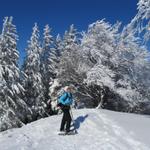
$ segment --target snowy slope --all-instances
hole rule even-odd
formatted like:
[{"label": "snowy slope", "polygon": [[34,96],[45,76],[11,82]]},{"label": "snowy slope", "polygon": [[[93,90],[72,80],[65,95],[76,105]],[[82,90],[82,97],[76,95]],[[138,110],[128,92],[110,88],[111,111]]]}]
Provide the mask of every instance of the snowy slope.
[{"label": "snowy slope", "polygon": [[74,110],[73,112],[76,123],[76,127],[79,134],[74,135],[64,136],[58,136],[57,132],[59,129],[60,122],[62,115],[57,116],[53,116],[45,119],[42,119],[22,127],[18,129],[13,129],[0,133],[0,150],[150,150],[150,143],[149,141],[150,137],[149,133],[150,117],[148,116],[143,116],[139,115],[122,113],[105,110],[85,109],[80,110]]}]

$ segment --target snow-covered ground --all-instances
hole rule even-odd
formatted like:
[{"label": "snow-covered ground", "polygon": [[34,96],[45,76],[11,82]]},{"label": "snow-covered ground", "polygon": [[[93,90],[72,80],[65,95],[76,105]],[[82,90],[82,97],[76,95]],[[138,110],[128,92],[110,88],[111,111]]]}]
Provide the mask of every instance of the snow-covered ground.
[{"label": "snow-covered ground", "polygon": [[74,110],[73,112],[76,126],[78,134],[74,135],[64,136],[60,136],[56,133],[58,132],[61,119],[61,115],[49,117],[50,118],[41,119],[37,121],[24,126],[18,129],[13,129],[0,133],[0,150],[150,150],[150,141],[149,143],[150,136],[149,132],[150,118],[149,116],[138,115],[132,114],[122,113],[105,110],[89,109],[83,109],[81,110]]}]

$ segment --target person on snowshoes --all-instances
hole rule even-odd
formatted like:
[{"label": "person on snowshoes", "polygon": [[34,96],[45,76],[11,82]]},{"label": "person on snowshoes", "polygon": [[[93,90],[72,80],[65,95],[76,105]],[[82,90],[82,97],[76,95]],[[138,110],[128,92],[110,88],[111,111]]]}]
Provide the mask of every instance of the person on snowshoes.
[{"label": "person on snowshoes", "polygon": [[60,107],[63,113],[63,116],[61,121],[60,132],[62,132],[69,133],[70,131],[71,119],[72,121],[70,113],[70,106],[71,106],[73,102],[72,93],[72,88],[71,86],[67,86],[64,88],[64,92],[59,98],[58,100],[59,104],[58,102],[58,107]]}]

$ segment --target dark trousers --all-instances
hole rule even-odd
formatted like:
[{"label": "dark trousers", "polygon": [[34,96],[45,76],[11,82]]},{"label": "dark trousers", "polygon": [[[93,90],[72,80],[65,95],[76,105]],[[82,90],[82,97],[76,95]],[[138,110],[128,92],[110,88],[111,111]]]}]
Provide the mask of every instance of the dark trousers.
[{"label": "dark trousers", "polygon": [[71,117],[69,109],[70,111],[70,107],[64,107],[62,108],[63,114],[63,115],[61,123],[60,131],[66,130],[67,133],[70,129],[71,121]]}]

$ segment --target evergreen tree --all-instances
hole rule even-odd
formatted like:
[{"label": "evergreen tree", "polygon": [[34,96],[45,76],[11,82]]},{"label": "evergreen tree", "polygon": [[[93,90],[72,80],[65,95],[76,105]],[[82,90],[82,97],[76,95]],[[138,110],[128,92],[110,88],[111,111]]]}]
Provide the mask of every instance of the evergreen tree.
[{"label": "evergreen tree", "polygon": [[44,58],[45,62],[44,60],[43,64],[45,67],[45,76],[47,79],[46,83],[47,81],[48,83],[53,80],[53,79],[56,75],[55,70],[56,69],[57,55],[56,51],[55,42],[51,34],[50,35],[51,30],[48,25],[46,25],[44,31],[43,46],[43,55],[47,56]]},{"label": "evergreen tree", "polygon": [[23,70],[25,74],[24,82],[25,94],[25,100],[29,107],[32,109],[33,113],[33,119],[36,119],[43,116],[45,113],[44,109],[45,105],[44,100],[44,88],[42,80],[41,69],[41,61],[40,56],[41,58],[42,49],[40,43],[40,37],[38,27],[36,23],[35,24],[33,28],[33,31],[31,37],[29,42],[28,40],[28,46],[26,50],[27,52],[27,54],[23,68]]},{"label": "evergreen tree", "polygon": [[63,39],[63,46],[61,51],[61,55],[59,67],[59,73],[60,77],[62,75],[63,77],[63,74],[67,78],[71,77],[71,73],[72,73],[71,69],[73,69],[76,65],[73,61],[72,59],[75,54],[76,51],[78,46],[77,34],[77,30],[74,27],[74,25],[71,25],[69,31],[66,31]]},{"label": "evergreen tree", "polygon": [[[55,46],[55,42],[50,32],[51,32],[51,30],[47,24],[44,29],[43,40],[42,52],[41,59],[41,68],[42,80],[44,85],[44,89],[45,103],[46,101],[48,105],[50,105],[49,102],[50,97],[49,90],[50,87],[53,81],[56,76],[56,67],[57,57],[56,50],[54,46]],[[48,106],[46,107],[50,110],[46,110],[51,113],[52,113],[51,110],[52,109]]]},{"label": "evergreen tree", "polygon": [[56,38],[56,43],[55,41],[56,44],[55,45],[56,51],[58,58],[61,56],[61,52],[63,48],[63,45],[62,40],[59,34],[58,34]]},{"label": "evergreen tree", "polygon": [[12,23],[13,18],[11,16],[10,18],[6,17],[4,20],[3,28],[0,40],[0,51],[1,55],[0,62],[0,79],[1,77],[0,84],[1,89],[0,96],[0,130],[5,130],[9,128],[21,126],[24,123],[21,121],[25,121],[25,117],[28,111],[27,104],[23,101],[22,96],[24,93],[24,89],[20,83],[20,71],[18,65],[19,53],[17,49],[17,45],[18,37],[16,30],[16,27]]}]

